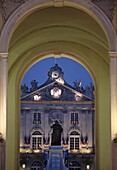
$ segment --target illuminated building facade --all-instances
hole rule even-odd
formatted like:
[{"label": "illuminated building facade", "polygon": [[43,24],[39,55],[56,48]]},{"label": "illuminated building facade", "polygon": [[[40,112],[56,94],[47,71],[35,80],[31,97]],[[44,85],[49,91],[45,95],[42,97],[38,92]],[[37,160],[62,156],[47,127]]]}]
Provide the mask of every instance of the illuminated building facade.
[{"label": "illuminated building facade", "polygon": [[[52,67],[48,73],[48,80],[38,88],[36,80],[31,81],[32,86],[29,91],[26,85],[22,86],[21,108],[20,123],[20,141],[21,163],[21,167],[24,163],[27,167],[29,167],[33,170],[33,166],[35,163],[35,168],[41,167],[39,170],[44,169],[46,159],[49,162],[48,152],[49,154],[49,147],[52,146],[52,133],[51,126],[57,121],[63,127],[63,132],[61,138],[61,146],[63,147],[64,155],[64,161],[68,169],[71,170],[75,168],[78,170],[85,170],[87,165],[89,165],[91,170],[94,170],[94,162],[95,157],[94,150],[94,118],[95,114],[94,103],[94,98],[93,94],[94,92],[94,88],[92,84],[87,86],[86,90],[82,87],[80,82],[76,81],[74,83],[74,87],[70,86],[64,79],[64,74],[61,68],[57,64],[53,67]],[[28,161],[26,161],[26,157],[28,157]],[[38,162],[36,167],[36,162]]]},{"label": "illuminated building facade", "polygon": [[72,59],[83,65],[90,73],[93,79],[95,90],[95,146],[96,170],[116,170],[117,166],[117,149],[116,145],[117,141],[117,1],[115,0],[1,0],[0,3],[0,130],[2,141],[4,141],[4,147],[2,142],[1,144],[0,165],[1,169],[12,170],[19,170],[20,155],[19,151],[20,139],[20,99],[21,93],[20,89],[22,80],[26,72],[34,63],[50,56],[59,57],[64,56]]}]

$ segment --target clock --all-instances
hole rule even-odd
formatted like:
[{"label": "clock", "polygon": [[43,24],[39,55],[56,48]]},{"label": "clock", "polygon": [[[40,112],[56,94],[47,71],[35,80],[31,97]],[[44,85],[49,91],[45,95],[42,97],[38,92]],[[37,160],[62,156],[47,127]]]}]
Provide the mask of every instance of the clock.
[{"label": "clock", "polygon": [[59,72],[57,71],[53,71],[52,73],[52,77],[53,79],[57,79],[59,76]]}]

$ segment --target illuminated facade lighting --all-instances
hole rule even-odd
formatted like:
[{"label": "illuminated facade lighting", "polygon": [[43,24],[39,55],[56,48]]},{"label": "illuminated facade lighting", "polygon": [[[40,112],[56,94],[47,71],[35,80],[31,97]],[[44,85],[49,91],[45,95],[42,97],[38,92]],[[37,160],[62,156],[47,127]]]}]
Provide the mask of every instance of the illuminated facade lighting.
[{"label": "illuminated facade lighting", "polygon": [[35,95],[34,98],[35,101],[39,101],[41,98],[41,96]]},{"label": "illuminated facade lighting", "polygon": [[90,169],[90,165],[86,165],[86,169],[89,170]]},{"label": "illuminated facade lighting", "polygon": [[26,165],[24,164],[22,164],[22,168],[25,169],[26,167]]}]

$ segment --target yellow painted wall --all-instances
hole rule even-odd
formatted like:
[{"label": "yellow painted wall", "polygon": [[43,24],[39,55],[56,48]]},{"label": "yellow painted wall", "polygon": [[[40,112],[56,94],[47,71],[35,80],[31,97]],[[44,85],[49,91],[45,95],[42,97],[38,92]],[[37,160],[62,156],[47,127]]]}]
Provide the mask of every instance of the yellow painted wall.
[{"label": "yellow painted wall", "polygon": [[[10,42],[9,49],[9,57],[8,64],[9,68],[8,83],[8,132],[7,143],[8,141],[7,150],[7,170],[18,170],[19,156],[19,139],[20,137],[19,132],[20,122],[19,118],[20,110],[20,86],[23,76],[30,66],[36,62],[55,53],[61,53],[65,56],[69,57],[79,62],[85,66],[91,74],[94,80],[96,92],[96,126],[95,130],[96,140],[96,170],[111,170],[111,150],[110,127],[110,91],[109,58],[108,54],[109,50],[109,46],[107,38],[104,32],[99,23],[86,13],[80,10],[75,9],[66,7],[61,8],[49,8],[38,11],[36,11],[23,20],[19,25],[15,31]],[[72,68],[69,69],[72,71]]]}]

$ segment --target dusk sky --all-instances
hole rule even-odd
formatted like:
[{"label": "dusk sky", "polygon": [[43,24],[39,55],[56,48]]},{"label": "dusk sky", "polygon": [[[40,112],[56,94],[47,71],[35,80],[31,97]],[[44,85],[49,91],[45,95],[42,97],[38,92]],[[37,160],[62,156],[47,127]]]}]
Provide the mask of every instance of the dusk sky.
[{"label": "dusk sky", "polygon": [[68,58],[63,57],[59,58],[56,58],[52,57],[50,58],[44,59],[38,62],[31,67],[27,72],[24,77],[23,82],[22,80],[22,85],[25,84],[29,87],[31,87],[30,83],[32,80],[36,80],[38,82],[38,86],[42,85],[47,79],[48,77],[48,72],[52,66],[53,67],[56,62],[60,68],[61,67],[64,73],[64,78],[69,85],[73,86],[73,83],[75,80],[82,81],[82,86],[84,87],[92,82],[93,84],[93,81],[89,73],[88,72],[82,65],[75,61]]}]

